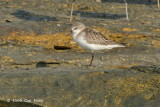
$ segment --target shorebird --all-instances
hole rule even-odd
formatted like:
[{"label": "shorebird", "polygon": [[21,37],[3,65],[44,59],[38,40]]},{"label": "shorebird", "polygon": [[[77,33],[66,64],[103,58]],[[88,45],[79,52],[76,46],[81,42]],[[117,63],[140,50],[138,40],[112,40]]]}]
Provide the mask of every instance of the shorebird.
[{"label": "shorebird", "polygon": [[70,35],[68,34],[72,33],[72,37],[74,41],[84,49],[87,50],[91,51],[92,55],[92,56],[89,66],[92,66],[92,64],[94,57],[94,51],[107,49],[111,49],[119,47],[125,47],[124,45],[120,44],[108,39],[101,33],[84,25],[84,24],[80,22],[76,22],[72,24],[71,31],[71,32],[66,35]]}]

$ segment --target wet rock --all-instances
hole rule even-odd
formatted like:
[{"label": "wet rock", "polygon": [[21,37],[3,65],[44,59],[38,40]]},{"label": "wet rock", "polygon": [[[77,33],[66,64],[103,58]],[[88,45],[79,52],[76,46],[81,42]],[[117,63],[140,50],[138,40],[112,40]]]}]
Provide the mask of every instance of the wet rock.
[{"label": "wet rock", "polygon": [[6,19],[5,22],[10,23],[8,22],[12,22],[12,20],[10,20]]},{"label": "wet rock", "polygon": [[[0,100],[0,106],[5,107],[5,106],[10,107],[27,107],[25,106],[32,107],[44,107],[42,106],[30,103],[25,102],[27,103],[23,102],[16,101],[18,102],[9,101],[12,99],[8,99],[8,103],[7,101],[4,101]],[[14,100],[16,100],[15,98]],[[17,98],[17,100],[18,100],[18,99]]]},{"label": "wet rock", "polygon": [[159,75],[160,71],[160,66],[156,65],[158,66],[152,65],[154,66],[134,66],[130,68],[141,72],[148,73],[158,73]]},{"label": "wet rock", "polygon": [[54,17],[51,17],[43,15],[36,15],[32,13],[28,12],[24,10],[18,10],[14,13],[11,14],[14,15],[14,16],[19,18],[22,19],[26,20],[27,21],[56,21],[58,20]]},{"label": "wet rock", "polygon": [[36,64],[36,68],[41,67],[47,67],[47,64],[45,62],[41,61]]}]

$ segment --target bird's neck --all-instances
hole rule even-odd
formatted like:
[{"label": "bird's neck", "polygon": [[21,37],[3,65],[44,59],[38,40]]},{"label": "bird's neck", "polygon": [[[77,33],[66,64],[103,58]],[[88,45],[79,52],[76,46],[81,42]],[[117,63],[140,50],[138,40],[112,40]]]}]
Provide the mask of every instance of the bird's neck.
[{"label": "bird's neck", "polygon": [[73,36],[73,39],[77,37],[78,35],[83,29],[78,29],[80,30],[73,31],[72,38]]}]

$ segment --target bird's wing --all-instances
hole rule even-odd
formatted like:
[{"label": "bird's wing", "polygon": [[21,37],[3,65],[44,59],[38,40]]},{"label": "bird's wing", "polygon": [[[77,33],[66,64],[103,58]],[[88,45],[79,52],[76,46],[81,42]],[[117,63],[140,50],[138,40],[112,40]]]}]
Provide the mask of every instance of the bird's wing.
[{"label": "bird's wing", "polygon": [[96,31],[89,28],[86,28],[82,31],[86,33],[85,38],[86,39],[88,43],[93,44],[106,45],[112,45],[119,44],[115,42],[106,38],[104,35],[99,32]]}]

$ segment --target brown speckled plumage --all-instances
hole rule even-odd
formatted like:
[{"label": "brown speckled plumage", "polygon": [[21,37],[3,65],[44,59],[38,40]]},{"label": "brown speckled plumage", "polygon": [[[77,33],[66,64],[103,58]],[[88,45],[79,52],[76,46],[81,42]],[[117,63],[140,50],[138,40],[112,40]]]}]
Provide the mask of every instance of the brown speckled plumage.
[{"label": "brown speckled plumage", "polygon": [[119,44],[115,42],[106,38],[104,35],[99,32],[86,27],[86,28],[81,31],[80,33],[86,33],[86,34],[85,38],[88,43],[91,44],[107,45],[117,45]]}]

